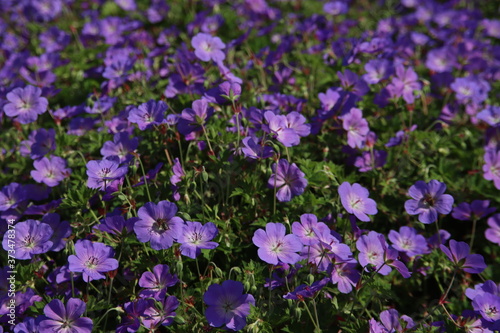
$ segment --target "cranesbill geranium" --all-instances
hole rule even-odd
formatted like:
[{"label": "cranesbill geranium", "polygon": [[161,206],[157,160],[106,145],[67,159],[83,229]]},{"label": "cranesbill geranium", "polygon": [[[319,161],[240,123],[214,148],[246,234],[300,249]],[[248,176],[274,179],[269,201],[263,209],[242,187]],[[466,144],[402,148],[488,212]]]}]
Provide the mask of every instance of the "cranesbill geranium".
[{"label": "cranesbill geranium", "polygon": [[300,260],[300,256],[297,252],[301,251],[303,246],[300,240],[297,236],[292,234],[286,235],[286,229],[284,225],[280,223],[267,223],[265,232],[263,229],[258,229],[254,234],[252,240],[255,245],[259,247],[258,254],[260,259],[270,264],[276,265],[280,262],[284,263],[293,264]]},{"label": "cranesbill geranium", "polygon": [[178,238],[182,231],[183,220],[179,217],[175,216],[178,209],[174,203],[167,201],[161,201],[157,204],[149,202],[139,209],[138,214],[140,220],[135,223],[134,230],[139,241],[144,242],[150,241],[152,248],[156,250],[168,249],[172,246],[174,241]]},{"label": "cranesbill geranium", "polygon": [[73,272],[82,272],[83,280],[87,282],[94,280],[104,279],[106,277],[102,273],[114,270],[118,268],[119,264],[117,260],[113,258],[114,252],[113,248],[102,243],[96,242],[94,243],[88,240],[78,240],[75,244],[75,255],[70,255],[68,258],[69,266],[69,270]]},{"label": "cranesbill geranium", "polygon": [[482,272],[487,266],[484,261],[483,255],[477,254],[469,254],[470,248],[468,244],[464,242],[458,242],[452,239],[449,242],[449,248],[443,245],[440,245],[441,250],[445,253],[448,258],[455,264],[457,268],[462,269],[467,273],[478,274]]},{"label": "cranesbill geranium", "polygon": [[280,159],[278,163],[273,164],[272,168],[273,174],[268,181],[268,186],[277,189],[276,196],[280,202],[289,202],[293,197],[303,193],[308,183],[303,172],[297,167],[295,163],[290,164],[286,159]]},{"label": "cranesbill geranium", "polygon": [[15,224],[15,229],[9,229],[4,235],[2,243],[3,249],[15,258],[21,260],[31,259],[36,254],[47,253],[52,247],[54,242],[50,241],[53,234],[52,228],[47,224],[34,220],[26,220],[26,221]]},{"label": "cranesbill geranium", "polygon": [[164,122],[165,117],[165,113],[168,107],[166,103],[162,101],[149,100],[147,103],[144,103],[137,107],[132,109],[129,113],[128,120],[132,123],[136,123],[140,130],[150,129],[155,125],[159,125]]},{"label": "cranesbill geranium", "polygon": [[378,271],[382,275],[388,275],[392,270],[390,266],[386,264],[385,259],[385,253],[387,248],[387,244],[385,240],[383,235],[378,233],[374,231],[370,231],[367,235],[363,235],[357,240],[356,244],[356,248],[360,251],[358,257],[359,262],[361,266],[365,268],[366,271],[368,271],[368,266],[370,265],[374,266],[374,270]]},{"label": "cranesbill geranium", "polygon": [[347,135],[348,139],[347,141],[349,146],[353,148],[361,148],[365,145],[366,136],[369,132],[369,128],[367,120],[363,118],[362,111],[356,108],[352,108],[349,112],[342,117],[343,123],[343,128],[347,131]]},{"label": "cranesbill geranium", "polygon": [[36,169],[31,171],[31,175],[35,181],[39,183],[43,183],[50,187],[54,187],[60,184],[58,183],[67,177],[71,174],[71,169],[66,167],[66,160],[60,157],[56,156],[52,156],[51,158],[44,157],[40,160],[34,161],[33,165]]},{"label": "cranesbill geranium", "polygon": [[494,186],[498,189],[500,189],[500,151],[493,149],[488,149],[484,155],[484,159],[485,163],[482,168],[484,173],[483,176],[486,180],[494,181]]},{"label": "cranesbill geranium", "polygon": [[218,230],[215,224],[211,222],[209,222],[203,225],[199,222],[186,221],[180,234],[177,241],[181,244],[180,249],[181,253],[186,256],[194,259],[201,253],[201,249],[215,249],[219,244],[210,240],[217,236]]},{"label": "cranesbill geranium", "polygon": [[405,209],[408,214],[413,215],[419,215],[418,220],[426,225],[434,222],[438,219],[438,213],[447,214],[451,212],[454,200],[452,196],[448,194],[443,194],[446,190],[446,185],[436,180],[431,180],[428,184],[423,181],[418,181],[410,187],[408,194],[413,198],[405,202]]},{"label": "cranesbill geranium", "polygon": [[87,186],[90,188],[96,189],[105,190],[108,185],[114,180],[118,179],[122,177],[126,174],[128,170],[127,166],[122,166],[120,167],[119,163],[118,158],[107,158],[99,161],[95,160],[89,161],[86,166],[87,166],[87,173],[88,177]]},{"label": "cranesbill geranium", "polygon": [[54,299],[44,307],[44,319],[40,322],[39,331],[41,333],[67,333],[71,332],[86,333],[90,333],[93,327],[93,323],[91,319],[87,317],[80,317],[85,313],[86,305],[82,300],[75,298],[71,298],[66,302],[66,307],[60,299]]},{"label": "cranesbill geranium", "polygon": [[236,331],[243,329],[246,325],[246,318],[250,313],[250,305],[255,305],[255,298],[250,294],[243,294],[244,290],[243,284],[239,281],[227,280],[220,284],[211,284],[203,297],[204,302],[208,305],[205,314],[210,326],[215,327],[224,326],[225,329]]},{"label": "cranesbill geranium", "polygon": [[344,182],[339,186],[338,190],[343,207],[347,210],[348,213],[353,214],[360,220],[366,222],[371,221],[367,214],[373,215],[378,212],[376,202],[372,199],[368,198],[369,194],[368,190],[359,184],[355,183],[351,186],[348,182]]},{"label": "cranesbill geranium", "polygon": [[208,34],[204,33],[199,33],[191,39],[191,44],[195,49],[195,54],[200,60],[204,61],[208,61],[212,60],[216,62],[220,62],[225,59],[225,55],[223,51],[222,51],[226,46],[219,37],[214,37]]},{"label": "cranesbill geranium", "polygon": [[152,272],[147,271],[143,273],[139,281],[139,286],[146,288],[138,294],[143,298],[152,297],[160,301],[166,296],[167,287],[173,286],[179,281],[176,274],[175,275],[169,274],[169,266],[165,264],[155,265]]},{"label": "cranesbill geranium", "polygon": [[40,88],[28,85],[24,88],[16,88],[9,92],[6,96],[9,103],[5,104],[3,108],[6,115],[10,117],[15,117],[15,120],[22,124],[27,124],[36,121],[38,115],[42,114],[47,111],[48,103],[48,99],[41,97],[42,91]]},{"label": "cranesbill geranium", "polygon": [[500,214],[495,214],[487,220],[487,221],[489,228],[485,230],[485,235],[486,239],[490,241],[499,245],[500,245]]},{"label": "cranesbill geranium", "polygon": [[410,257],[427,253],[428,251],[427,241],[423,235],[419,235],[415,229],[411,227],[403,226],[398,232],[394,230],[390,230],[388,237],[393,244],[392,245],[395,249],[399,251],[404,252]]},{"label": "cranesbill geranium", "polygon": [[193,132],[200,131],[202,130],[205,123],[214,113],[214,109],[210,107],[206,99],[202,99],[196,100],[192,103],[192,108],[187,108],[183,110],[177,124],[179,132],[184,135],[187,135]]}]

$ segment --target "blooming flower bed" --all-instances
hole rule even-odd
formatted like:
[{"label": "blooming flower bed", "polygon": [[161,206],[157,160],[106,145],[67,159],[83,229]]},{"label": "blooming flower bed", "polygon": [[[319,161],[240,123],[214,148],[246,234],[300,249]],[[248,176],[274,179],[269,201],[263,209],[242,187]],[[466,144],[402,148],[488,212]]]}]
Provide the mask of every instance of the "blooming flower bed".
[{"label": "blooming flower bed", "polygon": [[223,332],[492,332],[500,330],[500,22],[494,1],[442,1],[202,0],[12,0],[0,1],[0,238],[0,332]]}]

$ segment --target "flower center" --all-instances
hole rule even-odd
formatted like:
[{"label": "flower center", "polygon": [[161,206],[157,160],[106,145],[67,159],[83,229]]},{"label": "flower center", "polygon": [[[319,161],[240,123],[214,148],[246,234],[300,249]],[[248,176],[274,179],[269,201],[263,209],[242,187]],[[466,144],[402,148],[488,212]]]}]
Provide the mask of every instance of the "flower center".
[{"label": "flower center", "polygon": [[29,249],[33,249],[35,247],[35,243],[34,240],[32,236],[29,235],[25,237],[23,241],[24,243],[24,247]]},{"label": "flower center", "polygon": [[433,207],[435,203],[435,198],[431,195],[430,194],[426,194],[423,199],[423,205],[426,207]]},{"label": "flower center", "polygon": [[493,317],[500,311],[494,306],[490,306],[485,310],[485,314],[489,317]]},{"label": "flower center", "polygon": [[99,261],[98,258],[94,257],[95,256],[90,256],[86,262],[85,265],[88,269],[95,269],[97,266]]},{"label": "flower center", "polygon": [[170,229],[168,223],[167,224],[167,219],[163,218],[158,218],[160,219],[156,219],[155,224],[156,227],[158,231],[165,231]]},{"label": "flower center", "polygon": [[275,246],[271,249],[271,251],[276,253],[281,252],[280,248],[283,244],[283,242],[282,241],[278,241]]}]

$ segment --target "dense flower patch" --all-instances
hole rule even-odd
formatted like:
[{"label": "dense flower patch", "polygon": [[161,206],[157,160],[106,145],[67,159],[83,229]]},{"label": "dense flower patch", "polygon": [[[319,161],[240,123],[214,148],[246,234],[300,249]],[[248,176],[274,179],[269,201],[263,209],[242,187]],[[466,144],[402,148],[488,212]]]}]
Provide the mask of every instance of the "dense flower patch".
[{"label": "dense flower patch", "polygon": [[495,1],[449,1],[206,0],[12,0],[0,1],[0,235],[0,332],[222,332],[492,332],[500,330],[500,22]]}]

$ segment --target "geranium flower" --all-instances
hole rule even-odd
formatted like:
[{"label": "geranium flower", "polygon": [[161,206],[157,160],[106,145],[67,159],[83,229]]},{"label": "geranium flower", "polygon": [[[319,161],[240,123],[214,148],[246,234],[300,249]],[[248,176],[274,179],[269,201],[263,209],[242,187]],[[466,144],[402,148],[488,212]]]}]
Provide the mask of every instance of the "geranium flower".
[{"label": "geranium flower", "polygon": [[226,280],[221,285],[217,284],[210,285],[203,297],[204,302],[208,305],[205,314],[210,326],[215,327],[224,326],[225,329],[236,331],[240,330],[246,326],[246,317],[250,312],[250,305],[255,305],[255,298],[250,294],[243,294],[244,288],[243,284],[238,281]]},{"label": "geranium flower", "polygon": [[[4,234],[2,243],[3,249],[15,258],[21,260],[31,259],[34,255],[48,252],[53,246],[53,242],[50,240],[53,234],[52,228],[47,224],[34,220],[26,220],[26,221],[15,224],[15,229],[9,229],[11,230],[15,230],[14,234],[8,231]],[[14,241],[14,247],[12,247],[12,241]],[[12,252],[8,250],[15,250]]]},{"label": "geranium flower", "polygon": [[410,215],[419,215],[418,220],[426,225],[435,222],[438,217],[438,213],[447,214],[451,212],[454,200],[452,196],[448,194],[443,194],[446,190],[446,185],[436,180],[431,180],[428,184],[423,181],[418,181],[410,187],[408,194],[414,199],[409,200],[405,202],[405,210]]},{"label": "geranium flower", "polygon": [[93,327],[93,323],[91,319],[86,317],[81,317],[85,311],[86,305],[82,300],[75,298],[70,298],[67,302],[65,307],[62,301],[58,299],[54,299],[44,307],[45,318],[40,323],[39,330],[40,328],[40,333],[66,333],[71,332],[86,333],[90,333]]},{"label": "geranium flower", "polygon": [[458,242],[452,239],[449,242],[449,248],[443,245],[440,245],[441,250],[445,253],[448,258],[455,264],[457,268],[462,269],[468,273],[478,274],[482,272],[487,266],[484,261],[483,255],[477,254],[469,254],[470,248],[468,244],[464,242]]},{"label": "geranium flower", "polygon": [[267,223],[265,232],[263,229],[258,229],[254,234],[252,240],[255,245],[259,247],[258,254],[260,259],[270,264],[276,265],[280,262],[284,263],[293,264],[300,260],[300,256],[296,252],[301,251],[303,246],[300,240],[297,236],[292,234],[286,235],[286,229],[284,225],[280,223]]},{"label": "geranium flower", "polygon": [[217,236],[218,230],[215,224],[211,222],[209,222],[203,225],[199,222],[186,221],[180,234],[177,241],[181,244],[180,248],[181,254],[194,259],[201,253],[201,249],[213,249],[215,248],[220,244],[210,241]]},{"label": "geranium flower", "polygon": [[5,113],[8,117],[15,117],[15,120],[22,124],[26,124],[34,122],[40,114],[46,112],[48,105],[48,99],[41,97],[42,91],[40,88],[28,85],[24,88],[14,88],[11,92],[7,93],[6,97],[9,103],[5,104],[3,108]]},{"label": "geranium flower", "polygon": [[356,108],[352,108],[349,112],[342,117],[343,123],[343,128],[347,131],[348,145],[352,148],[360,148],[364,147],[366,136],[369,132],[369,128],[367,120],[363,118],[361,110]]},{"label": "geranium flower", "polygon": [[278,163],[273,164],[272,168],[273,174],[268,181],[268,186],[272,188],[276,187],[277,189],[276,197],[281,202],[287,202],[291,200],[293,196],[299,195],[303,193],[308,183],[303,172],[293,163],[290,165],[286,159],[280,159]]},{"label": "geranium flower", "polygon": [[120,167],[118,160],[118,158],[107,158],[99,161],[95,160],[90,161],[86,164],[88,177],[87,185],[89,188],[98,189],[104,191],[109,184],[114,180],[118,179],[122,177],[126,174],[128,170],[127,166]]},{"label": "geranium flower", "polygon": [[485,230],[485,235],[486,239],[490,241],[499,245],[500,245],[500,214],[495,214],[487,220],[487,221],[489,228]]},{"label": "geranium flower", "polygon": [[114,252],[113,248],[102,243],[96,242],[94,243],[88,240],[78,240],[75,244],[75,255],[70,255],[68,258],[69,266],[69,270],[73,272],[82,272],[83,280],[87,282],[94,280],[104,279],[106,277],[102,273],[114,270],[118,268],[119,264],[117,260],[113,258]]},{"label": "geranium flower", "polygon": [[143,273],[139,281],[139,286],[147,289],[140,292],[139,296],[144,298],[151,297],[155,298],[157,300],[162,300],[166,294],[167,288],[175,285],[179,281],[176,274],[175,275],[169,274],[169,266],[165,264],[155,265],[152,272],[147,271]]},{"label": "geranium flower", "polygon": [[183,220],[179,217],[175,216],[178,209],[174,203],[167,201],[160,201],[157,205],[151,202],[149,202],[139,209],[138,214],[140,220],[135,223],[134,230],[139,241],[144,242],[150,241],[151,247],[156,250],[167,249],[171,247],[182,231]]},{"label": "geranium flower", "polygon": [[71,173],[71,169],[66,167],[67,163],[63,158],[56,156],[51,156],[51,158],[44,157],[41,159],[36,161],[35,160],[33,164],[36,170],[31,170],[31,175],[35,181],[39,183],[43,183],[50,187],[54,187],[60,184],[59,182],[68,177]]},{"label": "geranium flower", "polygon": [[373,215],[378,213],[376,202],[372,199],[368,198],[369,194],[368,190],[357,183],[355,183],[351,186],[348,182],[344,182],[339,186],[338,191],[342,204],[348,213],[353,214],[360,220],[366,222],[371,221],[367,214]]},{"label": "geranium flower", "polygon": [[129,113],[128,120],[132,123],[136,123],[141,131],[152,128],[154,124],[155,125],[159,125],[163,123],[165,118],[165,113],[168,107],[166,103],[162,101],[149,100],[149,101],[140,105],[136,108],[133,108]]},{"label": "geranium flower", "polygon": [[199,33],[191,39],[191,44],[195,49],[195,54],[200,60],[204,61],[208,61],[212,60],[216,62],[221,62],[225,59],[225,55],[223,51],[222,51],[226,46],[219,37],[214,37],[208,34],[204,33]]}]

